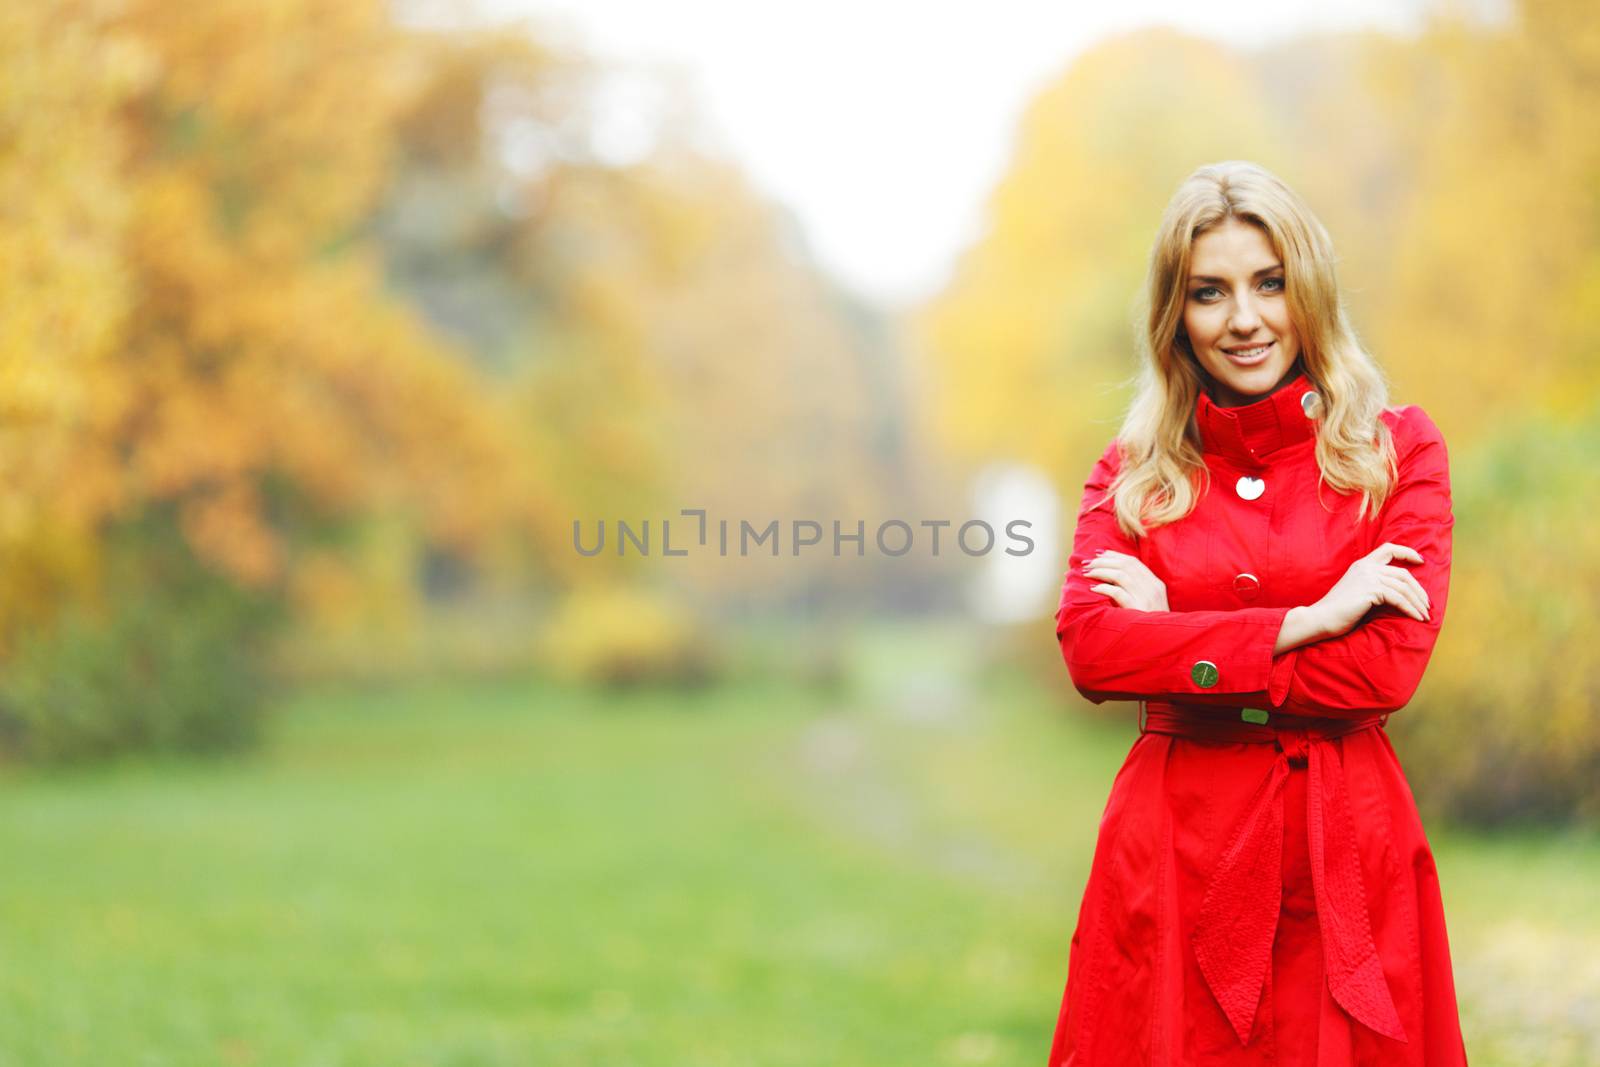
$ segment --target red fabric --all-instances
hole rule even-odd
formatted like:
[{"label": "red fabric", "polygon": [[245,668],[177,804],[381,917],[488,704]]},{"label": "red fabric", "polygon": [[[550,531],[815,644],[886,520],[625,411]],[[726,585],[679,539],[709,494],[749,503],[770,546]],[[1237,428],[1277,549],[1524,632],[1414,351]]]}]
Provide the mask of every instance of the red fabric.
[{"label": "red fabric", "polygon": [[[1382,725],[1417,689],[1445,614],[1453,521],[1445,443],[1431,419],[1415,405],[1383,412],[1395,442],[1400,477],[1376,521],[1354,519],[1361,498],[1321,485],[1315,457],[1316,424],[1301,403],[1315,385],[1303,374],[1270,396],[1230,410],[1199,396],[1194,414],[1211,480],[1194,512],[1133,542],[1119,530],[1106,492],[1121,460],[1115,440],[1093,468],[1086,485],[1055,629],[1075,687],[1088,699],[1144,701],[1144,727],[1113,782],[1070,949],[1066,982],[1049,1067],[1148,1065],[1451,1065],[1465,1064],[1440,890],[1433,860],[1409,786]],[[1407,565],[1431,597],[1431,621],[1422,623],[1387,605],[1373,609],[1350,633],[1272,654],[1287,609],[1320,599],[1355,559],[1387,540],[1413,547],[1425,562]],[[1127,610],[1091,588],[1081,566],[1104,548],[1137,557],[1167,584],[1168,612]],[[1190,672],[1201,659],[1216,666],[1216,684],[1202,688]],[[1235,490],[1242,475],[1263,480],[1266,488],[1252,501]],[[1241,708],[1265,709],[1266,725],[1240,720]]]}]

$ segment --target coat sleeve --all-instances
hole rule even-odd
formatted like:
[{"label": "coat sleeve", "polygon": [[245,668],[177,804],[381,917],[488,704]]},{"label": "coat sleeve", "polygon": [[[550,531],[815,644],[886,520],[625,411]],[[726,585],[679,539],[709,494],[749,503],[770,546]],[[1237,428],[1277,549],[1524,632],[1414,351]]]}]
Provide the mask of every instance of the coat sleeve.
[{"label": "coat sleeve", "polygon": [[[1105,594],[1092,591],[1094,582],[1082,573],[1083,564],[1104,548],[1139,557],[1140,547],[1120,530],[1107,491],[1120,463],[1119,443],[1114,440],[1091,470],[1079,509],[1073,547],[1056,617],[1056,636],[1075,688],[1095,705],[1110,700],[1177,700],[1188,703],[1234,706],[1265,700],[1275,665],[1273,652],[1288,607],[1263,607],[1221,610],[1147,612],[1119,606]],[[1198,678],[1214,682],[1202,687],[1194,670],[1203,660],[1215,668],[1213,681],[1203,669]]]},{"label": "coat sleeve", "polygon": [[1426,591],[1430,601],[1429,621],[1419,621],[1387,603],[1376,607],[1350,632],[1291,649],[1278,657],[1272,669],[1268,697],[1271,705],[1293,714],[1351,718],[1397,710],[1410,700],[1421,680],[1444,620],[1452,559],[1453,512],[1447,450],[1442,434],[1422,408],[1407,406],[1395,428],[1398,479],[1379,516],[1375,545],[1393,541],[1417,550],[1423,563],[1397,563],[1411,572]]}]

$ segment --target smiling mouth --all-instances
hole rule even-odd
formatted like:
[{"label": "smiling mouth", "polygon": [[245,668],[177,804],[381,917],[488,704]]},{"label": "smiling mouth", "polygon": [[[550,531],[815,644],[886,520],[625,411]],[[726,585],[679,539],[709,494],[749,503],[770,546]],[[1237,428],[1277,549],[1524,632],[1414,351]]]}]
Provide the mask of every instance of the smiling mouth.
[{"label": "smiling mouth", "polygon": [[1232,349],[1223,349],[1224,353],[1236,364],[1249,366],[1262,362],[1271,348],[1275,345],[1275,341],[1251,346]]}]

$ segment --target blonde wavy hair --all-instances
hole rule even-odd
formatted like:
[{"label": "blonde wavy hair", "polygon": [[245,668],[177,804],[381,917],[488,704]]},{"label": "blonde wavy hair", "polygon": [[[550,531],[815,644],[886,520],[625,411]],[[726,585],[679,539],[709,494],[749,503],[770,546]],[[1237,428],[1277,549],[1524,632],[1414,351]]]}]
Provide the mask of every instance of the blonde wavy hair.
[{"label": "blonde wavy hair", "polygon": [[1379,415],[1388,405],[1388,387],[1380,367],[1359,343],[1338,295],[1332,242],[1318,218],[1284,182],[1252,161],[1228,161],[1200,167],[1182,182],[1166,208],[1152,250],[1136,335],[1140,358],[1137,389],[1118,435],[1123,464],[1109,488],[1120,528],[1130,537],[1144,537],[1146,527],[1169,523],[1189,514],[1210,482],[1194,417],[1199,392],[1213,381],[1197,360],[1182,328],[1192,242],[1198,234],[1231,217],[1261,227],[1284,265],[1286,298],[1300,345],[1299,363],[1321,396],[1315,453],[1322,480],[1338,492],[1363,492],[1357,522],[1370,512],[1375,519],[1398,476],[1391,433]]}]

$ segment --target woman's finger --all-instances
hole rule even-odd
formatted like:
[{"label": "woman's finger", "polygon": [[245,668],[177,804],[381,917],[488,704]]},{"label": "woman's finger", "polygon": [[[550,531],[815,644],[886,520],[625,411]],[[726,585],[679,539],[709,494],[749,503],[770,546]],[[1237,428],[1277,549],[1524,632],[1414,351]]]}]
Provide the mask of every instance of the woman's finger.
[{"label": "woman's finger", "polygon": [[1111,597],[1120,607],[1132,607],[1130,595],[1119,586],[1108,583],[1102,583],[1091,587],[1091,591],[1103,593]]},{"label": "woman's finger", "polygon": [[1431,613],[1431,597],[1414,574],[1408,572],[1405,579],[1410,585],[1414,586],[1418,594],[1421,598],[1423,604]]},{"label": "woman's finger", "polygon": [[1135,557],[1126,554],[1113,551],[1108,551],[1094,558],[1091,562],[1118,569],[1125,572],[1138,570],[1144,567],[1143,563]]},{"label": "woman's finger", "polygon": [[1420,621],[1427,621],[1427,610],[1421,599],[1416,596],[1413,590],[1402,581],[1385,575],[1382,579],[1383,594],[1387,601]]},{"label": "woman's finger", "polygon": [[1380,568],[1380,573],[1388,580],[1396,582],[1410,591],[1416,602],[1426,610],[1431,610],[1431,598],[1414,573],[1403,568],[1388,565]]},{"label": "woman's finger", "polygon": [[1393,607],[1409,617],[1423,621],[1418,611],[1397,588],[1385,583],[1376,592],[1379,602],[1384,605]]},{"label": "woman's finger", "polygon": [[1106,563],[1094,563],[1085,568],[1085,574],[1092,577],[1125,583],[1127,579],[1126,572],[1120,567],[1114,564]]},{"label": "woman's finger", "polygon": [[1426,607],[1431,605],[1431,599],[1412,571],[1391,565],[1387,565],[1381,568],[1381,572],[1388,578],[1401,584],[1412,591],[1422,605]]},{"label": "woman's finger", "polygon": [[1107,569],[1111,573],[1127,576],[1147,576],[1154,578],[1153,573],[1140,561],[1132,557],[1118,555],[1116,559],[1108,561],[1102,561],[1100,565]]},{"label": "woman's finger", "polygon": [[1387,583],[1389,588],[1404,601],[1404,609],[1410,614],[1422,621],[1427,621],[1428,608],[1424,597],[1418,595],[1419,590],[1406,583],[1403,579],[1395,578],[1388,578]]},{"label": "woman's finger", "polygon": [[1397,557],[1418,563],[1423,562],[1420,553],[1408,546],[1391,542],[1387,542],[1374,549],[1366,558],[1382,561]]}]

